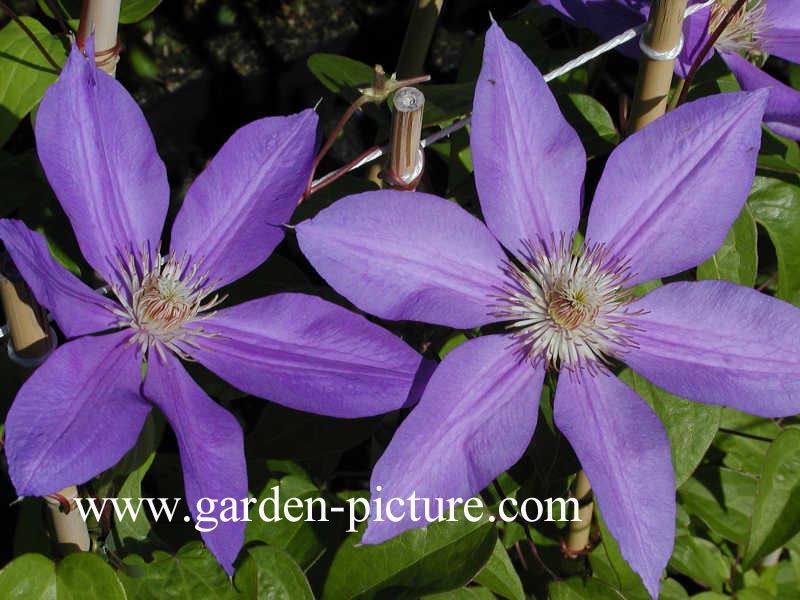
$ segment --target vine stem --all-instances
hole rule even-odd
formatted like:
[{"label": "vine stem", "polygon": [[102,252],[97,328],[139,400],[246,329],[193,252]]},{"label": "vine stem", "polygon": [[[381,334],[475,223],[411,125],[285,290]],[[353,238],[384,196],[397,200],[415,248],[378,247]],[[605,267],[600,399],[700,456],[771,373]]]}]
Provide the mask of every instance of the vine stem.
[{"label": "vine stem", "polygon": [[[376,146],[367,150],[353,161],[317,180],[312,180],[318,166],[350,119],[360,107],[369,102],[375,102],[376,94],[380,95],[385,92],[385,74],[379,64],[375,66],[375,76],[371,93],[362,93],[348,108],[334,127],[323,146],[315,158],[305,192],[299,203],[320,189],[335,181],[345,174],[385,154],[385,149]],[[395,87],[406,86],[429,81],[431,76],[424,75],[394,82]]]},{"label": "vine stem", "polygon": [[421,74],[424,69],[424,64],[441,10],[445,0],[415,0],[408,26],[401,49],[397,67],[398,77],[411,77]]},{"label": "vine stem", "polygon": [[5,2],[0,1],[0,7],[22,30],[57,73],[61,71],[61,67],[53,58],[47,50],[41,43],[36,36],[27,26]]},{"label": "vine stem", "polygon": [[714,45],[735,16],[742,7],[746,0],[738,0],[730,8],[721,22],[708,38],[695,59],[688,72],[675,105],[677,106],[681,104],[686,100],[691,82],[706,56],[712,49]]},{"label": "vine stem", "polygon": [[[613,38],[544,75],[544,80],[548,82],[569,72],[626,43],[633,39],[644,30],[645,26],[641,25],[622,32]],[[312,174],[312,181],[307,187],[305,198],[335,181],[347,173],[363,166],[382,157],[389,149],[389,144],[382,146],[374,146],[365,151],[355,159],[343,166],[314,180],[313,174],[319,161],[315,163],[315,168]],[[468,115],[463,118],[456,120],[448,126],[427,136],[420,142],[423,148],[431,145],[469,125],[472,117]],[[685,16],[689,16],[712,4],[717,0],[707,0],[701,3],[692,5],[686,9]],[[339,133],[335,131],[332,135],[333,139]],[[410,85],[413,80],[408,80],[405,84]]]}]

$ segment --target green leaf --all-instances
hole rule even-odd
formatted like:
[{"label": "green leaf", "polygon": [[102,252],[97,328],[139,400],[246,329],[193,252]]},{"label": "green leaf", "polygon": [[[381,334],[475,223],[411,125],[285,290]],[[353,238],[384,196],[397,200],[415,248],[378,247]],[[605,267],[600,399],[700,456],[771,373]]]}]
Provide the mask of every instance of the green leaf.
[{"label": "green leaf", "polygon": [[[121,0],[119,22],[122,24],[128,24],[135,23],[143,19],[151,13],[161,2],[161,0]],[[60,7],[61,15],[66,15],[69,20],[79,18],[81,13],[81,0],[55,0]],[[54,15],[50,8],[49,3],[45,0],[38,0],[39,6],[48,17],[54,18]]]},{"label": "green leaf", "polygon": [[58,600],[127,600],[125,590],[116,573],[102,558],[95,554],[84,552],[69,555],[57,565],[57,590]]},{"label": "green leaf", "polygon": [[457,332],[448,338],[442,346],[438,353],[439,359],[443,360],[447,354],[468,340],[465,334],[461,332]]},{"label": "green leaf", "polygon": [[706,539],[685,535],[676,537],[673,554],[669,563],[670,568],[678,572],[704,584],[715,591],[722,592],[724,584],[729,577],[731,565],[729,560],[721,552],[717,546]]},{"label": "green leaf", "polygon": [[789,84],[796,89],[800,89],[800,65],[793,63],[789,63]]},{"label": "green leaf", "polygon": [[726,453],[721,464],[727,467],[757,476],[761,474],[764,459],[769,448],[770,442],[780,434],[781,430],[774,420],[747,414],[731,408],[724,408],[719,432],[712,445]]},{"label": "green leaf", "polygon": [[487,562],[496,544],[496,530],[486,515],[478,522],[471,522],[463,515],[463,507],[457,507],[453,514],[455,521],[436,522],[426,527],[411,530],[379,545],[356,546],[362,532],[354,533],[346,539],[335,555],[322,595],[322,600],[364,600],[374,598],[390,598],[394,600],[416,599],[423,595],[456,589],[471,580]]},{"label": "green leaf", "polygon": [[248,598],[263,598],[267,599],[314,600],[311,588],[302,570],[286,552],[277,548],[266,546],[255,546],[247,549],[245,560],[235,574],[235,587]]},{"label": "green leaf", "polygon": [[[68,20],[72,19],[76,20],[79,19],[81,12],[82,0],[54,0],[59,7],[60,16],[65,16]],[[41,10],[50,18],[56,18],[47,0],[38,0],[38,4]]]},{"label": "green leaf", "polygon": [[774,596],[765,590],[757,587],[750,587],[736,591],[736,600],[776,600]]},{"label": "green leaf", "polygon": [[119,22],[122,24],[130,24],[140,21],[149,15],[161,2],[161,0],[122,0],[120,10]]},{"label": "green leaf", "polygon": [[739,544],[745,544],[749,535],[751,517],[755,501],[757,478],[731,469],[709,466],[703,466],[677,490],[679,498],[688,512],[700,518],[712,531],[725,538]]},{"label": "green leaf", "polygon": [[138,600],[162,600],[166,598],[182,599],[189,598],[212,598],[216,600],[228,600],[237,596],[227,575],[203,544],[199,542],[192,542],[179,549],[174,556],[159,551],[153,552],[153,560],[147,564],[141,556],[129,555],[124,560],[120,578],[129,597]]},{"label": "green leaf", "polygon": [[689,598],[688,594],[684,588],[676,581],[670,578],[668,578],[663,582],[659,596],[659,600],[688,600]]},{"label": "green leaf", "polygon": [[496,596],[488,589],[480,587],[468,587],[444,593],[424,596],[422,600],[496,600]]},{"label": "green leaf", "polygon": [[362,88],[372,84],[374,73],[373,68],[366,64],[340,55],[324,53],[315,53],[308,58],[307,65],[310,70],[325,87],[350,102],[356,99],[359,95],[358,88]]},{"label": "green leaf", "polygon": [[777,297],[800,305],[800,237],[796,234],[800,229],[800,187],[780,180],[756,176],[748,202],[755,220],[765,228],[775,248],[778,262],[778,286]]},{"label": "green leaf", "polygon": [[593,549],[589,559],[594,577],[611,585],[623,595],[627,600],[650,600],[649,594],[646,590],[639,575],[634,572],[622,556],[617,543],[608,530],[600,512],[596,507],[595,512],[601,535],[601,543]]},{"label": "green leaf", "polygon": [[759,560],[774,550],[779,548],[800,531],[800,429],[788,428],[772,442],[765,458],[757,492],[749,540],[743,561],[743,567],[746,571]]},{"label": "green leaf", "polygon": [[475,86],[475,82],[464,82],[466,83],[443,84],[432,84],[422,85],[418,88],[425,94],[425,105],[423,115],[423,126],[439,125],[450,122],[471,112]]},{"label": "green leaf", "polygon": [[[320,490],[306,478],[296,475],[288,475],[279,480],[270,479],[257,498],[257,503],[251,507],[251,521],[246,528],[245,542],[260,541],[284,550],[302,567],[308,567],[324,552],[325,548],[318,538],[311,522],[305,520],[309,515],[319,519],[319,508],[312,505],[312,515],[307,514],[308,501],[322,496]],[[300,509],[291,508],[289,516],[293,518],[302,517],[295,522],[290,521],[282,511],[275,513],[276,497],[278,508],[282,507],[282,502],[289,498],[299,499],[303,505]]]},{"label": "green leaf", "polygon": [[[144,540],[149,536],[151,529],[150,522],[147,517],[146,511],[141,511],[136,518],[124,518],[120,520],[115,511],[114,518],[116,533],[120,541],[124,544],[126,539],[139,540]],[[152,452],[139,467],[130,473],[119,490],[118,497],[123,498],[131,498],[133,503],[142,498],[141,489],[141,484],[155,457],[155,452]]]},{"label": "green leaf", "polygon": [[619,141],[620,137],[611,117],[603,105],[589,95],[572,93],[558,99],[565,118],[576,130],[586,150],[588,158],[610,153]]},{"label": "green leaf", "polygon": [[671,454],[676,478],[676,486],[683,484],[695,470],[710,446],[719,427],[721,412],[721,407],[689,401],[670,394],[653,385],[630,369],[626,369],[618,376],[644,399],[658,415],[663,423],[670,441]]},{"label": "green leaf", "polygon": [[[56,80],[58,73],[42,54],[25,32],[13,20],[0,30],[0,147],[5,143],[22,118],[30,112],[41,99],[48,86]],[[66,54],[62,41],[34,19],[29,17],[21,17],[22,21],[31,31],[59,66],[65,62]]]},{"label": "green leaf", "polygon": [[475,578],[476,581],[497,594],[509,600],[525,600],[525,596],[522,583],[502,543],[498,541],[488,562]]},{"label": "green leaf", "polygon": [[39,554],[25,554],[16,558],[5,566],[0,572],[0,598],[19,600],[56,600],[56,572],[54,563],[49,559]]},{"label": "green leaf", "polygon": [[770,171],[782,174],[796,174],[800,173],[800,148],[796,141],[784,138],[774,133],[767,129],[763,129],[762,142],[757,165],[759,171]]},{"label": "green leaf", "polygon": [[618,590],[614,583],[600,580],[599,578],[593,578],[585,580],[574,577],[561,581],[551,583],[549,587],[550,600],[620,600],[623,598],[630,600]]},{"label": "green leaf", "polygon": [[697,279],[717,279],[730,281],[750,288],[755,284],[757,273],[757,229],[749,208],[746,204],[721,246],[713,256],[697,267]]}]

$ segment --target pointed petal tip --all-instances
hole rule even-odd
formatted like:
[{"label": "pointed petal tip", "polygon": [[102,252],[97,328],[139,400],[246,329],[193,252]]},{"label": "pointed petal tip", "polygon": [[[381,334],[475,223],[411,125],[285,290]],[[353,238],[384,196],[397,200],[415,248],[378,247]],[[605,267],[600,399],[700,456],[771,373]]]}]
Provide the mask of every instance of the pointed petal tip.
[{"label": "pointed petal tip", "polygon": [[657,578],[653,578],[649,577],[645,578],[642,578],[643,583],[651,598],[654,599],[660,598],[659,597],[661,586],[661,580],[660,576]]}]

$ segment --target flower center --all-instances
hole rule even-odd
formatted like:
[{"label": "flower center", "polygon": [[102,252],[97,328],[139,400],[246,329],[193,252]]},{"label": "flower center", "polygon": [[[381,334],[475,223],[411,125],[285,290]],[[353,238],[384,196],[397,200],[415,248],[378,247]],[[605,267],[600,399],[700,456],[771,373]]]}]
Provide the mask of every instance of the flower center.
[{"label": "flower center", "polygon": [[610,358],[635,345],[629,334],[630,330],[636,328],[631,319],[642,312],[629,310],[630,296],[624,284],[630,279],[627,261],[611,255],[602,244],[584,244],[578,253],[573,253],[571,245],[563,238],[546,246],[529,242],[519,264],[509,262],[506,266],[507,283],[498,296],[493,315],[510,321],[507,327],[518,346],[520,354],[534,365],[544,361],[549,368],[585,369],[592,373]]},{"label": "flower center", "polygon": [[112,289],[122,306],[114,310],[119,326],[131,328],[133,332],[130,342],[139,344],[144,352],[153,347],[164,360],[164,347],[169,348],[184,359],[188,357],[178,344],[182,342],[197,347],[195,338],[214,336],[200,327],[185,327],[191,323],[206,319],[214,314],[211,310],[226,299],[216,294],[208,298],[215,286],[206,273],[199,274],[200,261],[187,266],[185,257],[178,259],[174,252],[163,258],[152,259],[149,251],[143,250],[139,257],[129,254],[125,257],[125,264],[119,263],[117,273],[123,285],[111,285]]},{"label": "flower center", "polygon": [[[763,54],[762,43],[764,34],[768,28],[764,15],[766,7],[765,0],[748,0],[735,14],[717,41],[716,46],[722,49],[736,52],[748,57]],[[713,33],[720,25],[731,8],[735,4],[735,0],[719,0],[711,5],[711,14],[709,22],[709,33]]]}]

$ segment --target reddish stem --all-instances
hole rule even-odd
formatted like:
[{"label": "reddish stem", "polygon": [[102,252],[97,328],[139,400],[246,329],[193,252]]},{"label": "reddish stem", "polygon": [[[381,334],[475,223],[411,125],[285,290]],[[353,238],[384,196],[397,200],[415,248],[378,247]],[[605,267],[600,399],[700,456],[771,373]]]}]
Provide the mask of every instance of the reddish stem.
[{"label": "reddish stem", "polygon": [[709,37],[694,61],[684,81],[683,87],[679,96],[676,106],[682,104],[687,98],[690,85],[696,73],[705,57],[711,50],[731,21],[742,7],[746,0],[738,0],[729,10],[721,22]]}]

